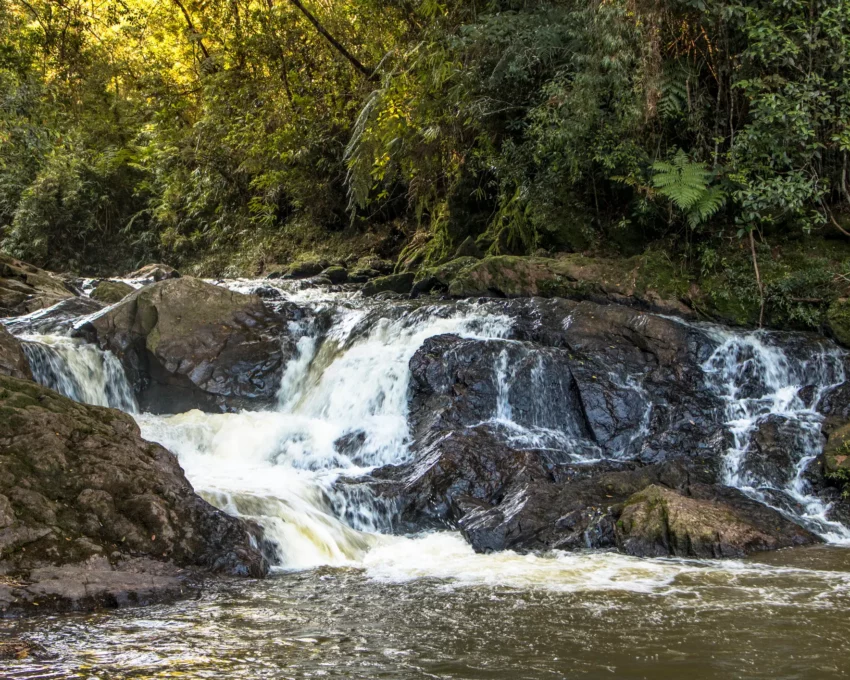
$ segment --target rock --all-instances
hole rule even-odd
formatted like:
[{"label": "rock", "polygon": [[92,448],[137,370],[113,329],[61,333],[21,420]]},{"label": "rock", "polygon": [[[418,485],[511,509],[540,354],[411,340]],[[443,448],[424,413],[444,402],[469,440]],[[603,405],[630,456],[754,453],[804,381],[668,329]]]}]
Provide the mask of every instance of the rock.
[{"label": "rock", "polygon": [[477,260],[455,271],[447,292],[454,297],[558,297],[599,302],[632,305],[659,312],[689,317],[695,317],[693,309],[684,301],[688,296],[687,278],[678,276],[669,263],[661,260],[654,252],[626,260],[609,260],[601,258],[589,258],[576,254],[567,254],[557,258],[506,256],[498,256]]},{"label": "rock", "polygon": [[0,375],[8,376],[24,380],[32,380],[33,378],[27,359],[25,355],[20,341],[8,332],[4,326],[0,323]]},{"label": "rock", "polygon": [[133,280],[142,280],[158,282],[169,279],[180,278],[181,275],[179,271],[167,265],[159,263],[153,263],[145,266],[126,275],[125,278]]},{"label": "rock", "polygon": [[289,268],[282,274],[281,278],[288,279],[304,279],[319,275],[324,270],[329,266],[326,260],[305,260],[291,264]]},{"label": "rock", "polygon": [[338,266],[332,266],[323,270],[320,275],[321,276],[329,280],[331,284],[336,285],[345,283],[348,279],[348,272],[344,267]]},{"label": "rock", "polygon": [[48,308],[38,310],[29,314],[7,320],[5,324],[9,331],[16,335],[29,334],[49,334],[64,335],[69,334],[80,317],[93,314],[103,309],[103,304],[88,297],[73,297],[64,300]]},{"label": "rock", "polygon": [[458,247],[454,254],[453,259],[471,257],[475,259],[481,259],[485,256],[481,249],[477,244],[474,238],[470,236],[465,239]]},{"label": "rock", "polygon": [[284,362],[296,348],[285,332],[288,314],[299,314],[297,308],[283,305],[281,314],[270,310],[258,296],[241,294],[189,277],[159,282],[136,291],[116,306],[81,328],[79,333],[93,335],[99,344],[119,357],[143,410],[158,413],[177,413],[195,408],[211,411],[269,406],[275,403]]},{"label": "rock", "polygon": [[797,422],[778,415],[771,415],[760,421],[740,467],[742,474],[749,476],[752,486],[756,487],[766,484],[778,488],[782,488],[795,477],[795,466],[801,455],[806,449],[805,432],[801,430]]},{"label": "rock", "polygon": [[114,566],[104,557],[93,557],[81,563],[56,567],[46,567],[30,570],[24,578],[4,581],[0,577],[0,613],[7,616],[33,615],[51,612],[68,612],[132,606],[146,606],[168,602],[194,595],[198,592],[198,584],[194,574],[173,564],[142,558],[131,558]]},{"label": "rock", "polygon": [[0,253],[0,317],[17,316],[50,307],[62,300],[73,297],[74,293],[69,290],[60,278],[46,271]]},{"label": "rock", "polygon": [[355,269],[364,271],[367,270],[377,272],[377,275],[388,275],[393,273],[395,269],[395,265],[392,261],[373,256],[368,256],[358,259]]},{"label": "rock", "polygon": [[347,281],[351,283],[359,284],[368,282],[370,280],[381,276],[379,271],[367,268],[358,268],[360,267],[350,270]]},{"label": "rock", "polygon": [[38,580],[47,578],[38,569],[78,565],[94,558],[116,569],[130,557],[145,557],[182,567],[195,567],[217,573],[247,576],[263,576],[269,565],[257,547],[261,542],[260,530],[214,508],[194,493],[175,457],[160,445],[143,440],[134,418],[118,410],[79,404],[35,383],[0,376],[0,421],[3,425],[0,441],[0,573]]},{"label": "rock", "polygon": [[118,302],[128,295],[134,292],[135,288],[126,283],[119,281],[104,280],[99,283],[91,293],[91,297],[96,300],[108,304],[113,304]]},{"label": "rock", "polygon": [[846,346],[850,346],[850,301],[846,298],[840,298],[832,303],[827,310],[827,319],[831,335],[840,343]]},{"label": "rock", "polygon": [[437,291],[446,292],[456,275],[465,268],[471,266],[476,262],[476,258],[472,257],[459,257],[441,265],[420,270],[413,288],[413,293],[418,295]]},{"label": "rock", "polygon": [[726,488],[720,491],[709,487],[699,487],[700,497],[688,497],[657,485],[651,485],[628,499],[616,523],[617,542],[620,550],[630,555],[663,557],[670,556],[707,558],[740,557],[755,552],[821,542],[818,538],[771,509],[750,500],[737,490]]},{"label": "rock", "polygon": [[415,275],[409,272],[408,273],[394,274],[373,279],[367,282],[364,286],[362,291],[364,296],[373,296],[379,293],[386,292],[390,292],[404,294],[410,293],[414,283]]},{"label": "rock", "polygon": [[825,468],[828,473],[834,473],[841,469],[850,472],[850,422],[845,422],[839,425],[833,421],[828,429],[828,438],[823,452],[824,458]]}]

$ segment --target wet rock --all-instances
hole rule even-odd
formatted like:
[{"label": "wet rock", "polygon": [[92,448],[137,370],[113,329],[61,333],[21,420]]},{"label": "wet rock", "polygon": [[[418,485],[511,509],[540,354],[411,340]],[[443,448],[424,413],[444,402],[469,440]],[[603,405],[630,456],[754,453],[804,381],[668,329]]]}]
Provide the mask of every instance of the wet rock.
[{"label": "wet rock", "polygon": [[93,299],[106,304],[113,304],[118,302],[128,295],[134,292],[135,288],[126,283],[119,281],[104,280],[97,284],[91,295]]},{"label": "wet rock", "polygon": [[26,334],[49,334],[64,335],[69,334],[80,317],[92,314],[104,308],[103,304],[88,297],[73,297],[64,300],[48,308],[39,310],[27,315],[10,319],[5,322],[6,327],[13,333],[17,335]]},{"label": "wet rock", "polygon": [[95,557],[78,564],[32,569],[22,578],[4,580],[0,577],[0,613],[7,616],[33,615],[51,612],[75,612],[132,606],[146,606],[174,601],[198,593],[198,583],[194,573],[170,563],[141,558],[131,558],[116,565],[101,557]]},{"label": "wet rock", "polygon": [[334,266],[324,269],[320,275],[334,285],[345,284],[348,279],[348,272],[344,267],[338,266]]},{"label": "wet rock", "polygon": [[137,270],[127,274],[125,278],[136,280],[145,280],[157,282],[169,279],[181,278],[180,272],[168,265],[160,263],[154,263],[145,266]]},{"label": "wet rock", "polygon": [[689,497],[657,485],[651,485],[628,499],[615,523],[618,547],[621,551],[631,555],[664,557],[669,556],[711,558],[739,557],[755,552],[810,544],[821,541],[817,537],[785,518],[777,512],[748,498],[735,489],[695,485],[690,491],[696,495]]},{"label": "wet rock", "polygon": [[67,288],[61,279],[51,273],[3,254],[0,254],[0,317],[18,316],[49,307],[65,299],[73,297],[74,293]]},{"label": "wet rock", "polygon": [[162,446],[143,440],[133,417],[117,410],[79,404],[35,383],[0,376],[0,420],[4,425],[0,443],[0,573],[45,581],[41,568],[80,565],[93,558],[117,568],[130,557],[145,557],[183,567],[196,567],[220,574],[263,576],[269,565],[256,546],[261,543],[260,530],[214,508],[194,493],[175,457]]},{"label": "wet rock", "polygon": [[362,290],[364,296],[373,296],[379,293],[386,292],[391,292],[401,294],[406,294],[411,292],[415,277],[413,273],[408,272],[379,277],[371,280],[366,283]]},{"label": "wet rock", "polygon": [[296,347],[285,332],[288,316],[300,314],[297,307],[282,305],[280,313],[267,308],[259,297],[237,293],[190,277],[162,281],[135,292],[109,311],[93,320],[79,331],[94,335],[100,345],[118,355],[136,392],[141,409],[157,413],[175,413],[197,408],[207,411],[262,407],[274,404],[283,366]]},{"label": "wet rock", "polygon": [[26,380],[32,380],[33,378],[29,365],[21,344],[14,336],[10,334],[2,324],[0,324],[0,375],[10,376],[16,378]]},{"label": "wet rock", "polygon": [[806,450],[805,433],[800,428],[797,422],[778,415],[770,415],[760,421],[753,435],[740,469],[742,473],[753,480],[753,487],[766,483],[780,489],[795,477],[795,464],[799,460],[801,452]]}]

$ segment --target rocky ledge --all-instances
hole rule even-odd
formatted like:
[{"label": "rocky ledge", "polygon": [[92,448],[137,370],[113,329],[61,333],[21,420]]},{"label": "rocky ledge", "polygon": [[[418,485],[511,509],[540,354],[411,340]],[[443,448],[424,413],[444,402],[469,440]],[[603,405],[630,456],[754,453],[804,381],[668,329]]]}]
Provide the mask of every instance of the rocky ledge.
[{"label": "rocky ledge", "polygon": [[190,592],[193,580],[208,574],[261,577],[268,572],[268,563],[262,552],[261,530],[214,508],[194,493],[175,457],[163,447],[143,440],[133,418],[117,410],[79,404],[32,382],[0,376],[0,613],[8,615],[53,609],[68,610],[158,601]]}]

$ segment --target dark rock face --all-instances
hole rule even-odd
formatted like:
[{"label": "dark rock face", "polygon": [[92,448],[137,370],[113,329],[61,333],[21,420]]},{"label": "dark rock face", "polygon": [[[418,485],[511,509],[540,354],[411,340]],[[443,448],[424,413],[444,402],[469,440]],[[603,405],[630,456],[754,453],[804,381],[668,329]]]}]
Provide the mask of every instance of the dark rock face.
[{"label": "dark rock face", "polygon": [[[779,513],[720,483],[723,456],[731,444],[724,405],[707,383],[703,366],[717,346],[717,339],[701,329],[624,307],[563,300],[520,299],[485,302],[488,311],[510,317],[513,323],[510,339],[480,340],[448,335],[429,338],[411,359],[409,414],[414,453],[412,463],[374,471],[371,483],[381,496],[395,500],[400,511],[399,531],[446,525],[460,529],[477,551],[614,548],[632,555],[726,557],[815,542],[820,539]],[[782,487],[793,479],[803,430],[787,427],[784,418],[768,418],[755,433],[746,464],[766,483]],[[791,498],[776,499],[785,508]]]},{"label": "dark rock face", "polygon": [[298,314],[296,307],[285,307],[281,314],[268,308],[259,297],[240,294],[188,277],[163,281],[136,291],[117,306],[81,329],[80,333],[95,337],[98,343],[118,356],[137,394],[141,409],[157,413],[176,413],[195,408],[210,411],[268,406],[274,403],[284,363],[295,347],[285,334],[287,314]]},{"label": "dark rock face", "polygon": [[0,323],[0,375],[8,376],[24,380],[32,380],[33,378],[29,365],[20,342],[6,330],[4,326]]},{"label": "dark rock face", "polygon": [[80,404],[33,383],[0,376],[0,573],[31,575],[34,569],[80,564],[94,558],[115,568],[129,558],[142,556],[184,567],[194,567],[225,574],[262,577],[269,565],[256,546],[262,542],[259,530],[214,508],[195,494],[174,456],[160,445],[144,441],[133,418],[117,410]]},{"label": "dark rock face", "polygon": [[44,270],[0,253],[0,317],[17,316],[49,307],[64,299],[73,297],[74,293],[56,276]]}]

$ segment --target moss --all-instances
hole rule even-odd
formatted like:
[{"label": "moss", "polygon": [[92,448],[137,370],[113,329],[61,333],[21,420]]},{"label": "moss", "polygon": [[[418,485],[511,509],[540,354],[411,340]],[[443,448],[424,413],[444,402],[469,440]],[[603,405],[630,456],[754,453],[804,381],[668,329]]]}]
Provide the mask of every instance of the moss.
[{"label": "moss", "polygon": [[91,297],[101,302],[108,304],[113,304],[118,302],[128,295],[134,292],[134,288],[128,284],[118,281],[110,281],[106,280],[99,283],[92,293]]},{"label": "moss", "polygon": [[635,271],[635,290],[642,294],[653,293],[661,298],[680,299],[689,296],[690,277],[680,264],[675,264],[667,253],[659,250],[650,250],[642,255],[631,258],[628,262],[633,263]]},{"label": "moss", "polygon": [[842,344],[850,346],[850,301],[846,298],[842,298],[834,301],[828,308],[827,315],[828,324],[833,336]]}]

